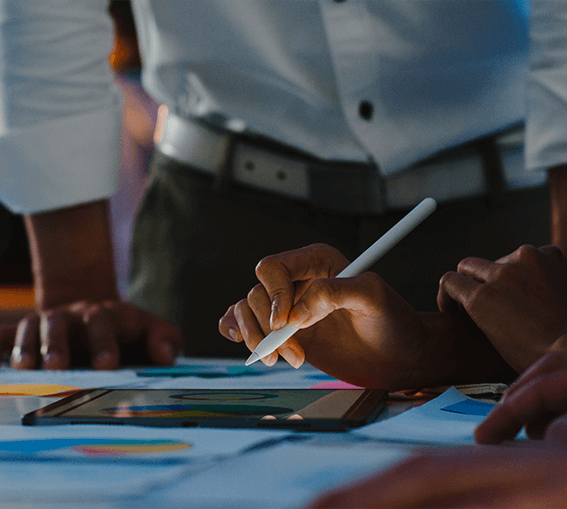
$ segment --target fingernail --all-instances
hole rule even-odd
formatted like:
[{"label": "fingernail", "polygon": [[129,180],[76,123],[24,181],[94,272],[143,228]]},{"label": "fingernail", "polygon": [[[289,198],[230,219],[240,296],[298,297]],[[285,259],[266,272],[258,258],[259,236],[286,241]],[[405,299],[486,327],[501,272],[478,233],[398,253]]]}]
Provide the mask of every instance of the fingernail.
[{"label": "fingernail", "polygon": [[111,352],[106,351],[99,353],[93,361],[93,368],[97,370],[108,370],[113,369],[115,363],[115,359]]},{"label": "fingernail", "polygon": [[272,330],[277,330],[283,327],[285,324],[278,323],[280,319],[280,304],[279,299],[277,296],[272,303],[271,307],[270,322],[270,326]]},{"label": "fingernail", "polygon": [[58,353],[52,352],[54,353],[48,353],[44,355],[42,361],[43,369],[48,370],[61,370],[66,368],[63,361],[63,357]]},{"label": "fingernail", "polygon": [[271,307],[271,309],[272,317],[276,317],[278,315],[279,307],[279,300],[276,296],[272,302]]},{"label": "fingernail", "polygon": [[278,359],[278,353],[274,352],[267,356],[261,359],[261,360],[265,365],[270,367],[276,364],[276,363]]},{"label": "fingernail", "polygon": [[304,360],[304,355],[299,353],[294,349],[287,347],[280,351],[280,355],[293,367],[297,369],[303,364]]},{"label": "fingernail", "polygon": [[228,333],[232,341],[236,342],[240,342],[238,340],[238,330],[234,328],[229,328],[228,331]]},{"label": "fingernail", "polygon": [[11,356],[11,367],[18,369],[33,369],[32,361],[33,361],[30,355],[23,352],[19,346],[13,348]]},{"label": "fingernail", "polygon": [[296,327],[298,327],[304,323],[310,318],[311,314],[303,302],[298,302],[292,310],[290,314],[289,321],[290,324]]},{"label": "fingernail", "polygon": [[161,349],[164,362],[170,363],[174,361],[175,357],[175,353],[173,348],[171,344],[166,342],[167,343],[162,343],[160,346]]},{"label": "fingernail", "polygon": [[21,362],[22,358],[22,354],[21,347],[17,346],[15,346],[12,350],[11,356],[12,362],[19,363]]}]

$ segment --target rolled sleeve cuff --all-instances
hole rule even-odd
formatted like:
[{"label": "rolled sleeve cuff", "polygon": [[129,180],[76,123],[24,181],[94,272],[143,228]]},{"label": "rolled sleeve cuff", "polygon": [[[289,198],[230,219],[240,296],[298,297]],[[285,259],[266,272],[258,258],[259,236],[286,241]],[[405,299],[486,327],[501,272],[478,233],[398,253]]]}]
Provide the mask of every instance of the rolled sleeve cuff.
[{"label": "rolled sleeve cuff", "polygon": [[563,0],[534,0],[532,4],[531,27],[531,61],[527,95],[526,144],[525,154],[527,168],[533,170],[545,169],[567,163],[567,131],[566,127],[567,113],[567,3]]},{"label": "rolled sleeve cuff", "polygon": [[12,130],[0,135],[0,201],[14,213],[27,214],[42,212],[107,198],[116,192],[118,185],[118,174],[121,114],[120,107],[115,107],[68,117],[37,125]]},{"label": "rolled sleeve cuff", "polygon": [[567,131],[565,127],[567,116],[567,71],[555,73],[541,73],[532,77],[529,97],[529,114],[526,124],[526,145],[525,149],[526,167],[530,170],[541,170],[567,163]]}]

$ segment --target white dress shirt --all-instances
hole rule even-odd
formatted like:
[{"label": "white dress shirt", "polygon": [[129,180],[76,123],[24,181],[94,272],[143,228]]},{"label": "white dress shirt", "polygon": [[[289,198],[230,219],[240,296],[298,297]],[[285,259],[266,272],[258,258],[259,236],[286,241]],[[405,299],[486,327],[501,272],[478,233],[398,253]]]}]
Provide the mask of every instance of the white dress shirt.
[{"label": "white dress shirt", "polygon": [[106,58],[112,48],[112,23],[106,11],[107,0],[0,0],[0,201],[14,212],[27,213],[43,211],[108,197],[116,191],[120,121],[120,102]]},{"label": "white dress shirt", "polygon": [[[372,156],[384,175],[391,175],[432,154],[518,123],[524,118],[528,96],[529,166],[535,168],[566,161],[565,149],[567,108],[567,59],[557,48],[557,41],[565,42],[566,2],[562,0],[534,0],[534,39],[537,47],[533,79],[528,81],[528,12],[526,0],[133,0],[143,63],[143,84],[151,95],[181,116],[195,117],[235,130],[249,130],[275,139],[325,159],[364,161]],[[111,45],[111,27],[103,0],[0,0],[0,92],[2,100],[0,131],[0,199],[15,212],[32,213],[110,196],[115,188],[119,132],[119,104],[106,61]],[[550,147],[549,132],[555,134]]]}]

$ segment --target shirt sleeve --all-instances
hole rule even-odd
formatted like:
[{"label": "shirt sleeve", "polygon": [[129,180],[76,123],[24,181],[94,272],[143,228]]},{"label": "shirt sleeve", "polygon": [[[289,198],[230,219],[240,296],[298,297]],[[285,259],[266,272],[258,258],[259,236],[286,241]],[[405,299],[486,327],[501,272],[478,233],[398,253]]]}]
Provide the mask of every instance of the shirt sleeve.
[{"label": "shirt sleeve", "polygon": [[107,61],[113,40],[113,26],[107,11],[107,0],[0,0],[0,199],[12,212],[28,214],[45,211],[109,197],[116,191],[121,119],[121,100]]},{"label": "shirt sleeve", "polygon": [[567,2],[563,0],[532,0],[532,6],[530,35],[531,39],[530,58],[530,72],[527,95],[526,140],[526,167],[533,170],[544,169],[567,163]]}]

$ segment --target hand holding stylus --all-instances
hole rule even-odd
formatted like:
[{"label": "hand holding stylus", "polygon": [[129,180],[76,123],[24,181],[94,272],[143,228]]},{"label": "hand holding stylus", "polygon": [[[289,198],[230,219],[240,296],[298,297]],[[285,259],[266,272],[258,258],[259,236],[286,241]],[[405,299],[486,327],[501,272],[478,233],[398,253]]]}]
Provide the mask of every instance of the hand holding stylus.
[{"label": "hand holding stylus", "polygon": [[[436,203],[431,197],[424,200],[357,258],[335,277],[340,278],[346,278],[359,275],[370,267],[403,238],[430,215],[436,209]],[[289,339],[299,329],[288,323],[284,328],[271,332],[256,348],[244,364],[249,365],[265,357],[273,352]]]},{"label": "hand holding stylus", "polygon": [[325,244],[317,244],[263,258],[256,271],[260,283],[249,292],[248,296],[230,307],[220,322],[219,330],[225,337],[237,342],[245,342],[250,351],[254,351],[269,333],[290,324],[299,330],[275,351],[261,359],[267,365],[274,365],[279,354],[293,366],[298,367],[305,361],[333,376],[357,385],[394,389],[418,387],[427,384],[441,385],[458,379],[473,380],[489,377],[503,369],[501,358],[480,332],[457,313],[418,312],[398,294],[375,272],[370,271],[348,278],[336,277],[348,264],[348,260],[337,250]]}]

